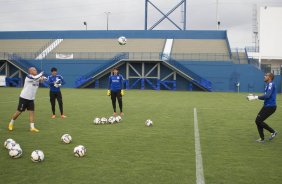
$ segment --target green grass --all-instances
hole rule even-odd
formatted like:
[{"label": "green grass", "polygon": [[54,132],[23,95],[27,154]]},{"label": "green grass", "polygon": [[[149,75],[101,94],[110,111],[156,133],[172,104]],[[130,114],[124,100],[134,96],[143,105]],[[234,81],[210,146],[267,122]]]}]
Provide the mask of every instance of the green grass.
[{"label": "green grass", "polygon": [[[16,110],[20,88],[0,88],[0,142],[2,145],[7,138],[12,138],[19,142],[24,153],[20,159],[11,159],[3,146],[0,147],[0,171],[1,183],[116,183],[153,183],[195,183],[195,160],[193,114],[193,108],[197,107],[205,179],[206,183],[235,183],[255,183],[259,184],[272,183],[278,183],[282,181],[281,169],[282,161],[282,139],[280,135],[274,140],[265,144],[260,144],[253,142],[258,136],[254,121],[257,113],[262,105],[262,101],[249,102],[244,99],[246,94],[220,93],[152,91],[127,91],[124,101],[124,109],[125,115],[122,123],[113,125],[93,125],[94,117],[110,116],[112,112],[111,103],[104,90],[91,90],[63,89],[64,106],[67,119],[50,119],[51,112],[47,89],[39,89],[36,101],[36,127],[40,129],[39,133],[29,133],[28,114],[24,113],[16,122],[14,132],[8,132],[7,125],[12,114]],[[282,130],[281,96],[279,94],[277,111],[267,122],[278,131]],[[30,153],[36,149],[44,150],[45,161],[41,163],[33,163],[30,159]],[[87,155],[82,158],[75,158],[72,152],[74,147],[80,144],[84,145],[87,149]],[[68,145],[60,143],[60,136],[65,133],[69,133],[73,138],[73,142]],[[144,127],[144,121],[149,118],[154,121],[154,127]]]}]

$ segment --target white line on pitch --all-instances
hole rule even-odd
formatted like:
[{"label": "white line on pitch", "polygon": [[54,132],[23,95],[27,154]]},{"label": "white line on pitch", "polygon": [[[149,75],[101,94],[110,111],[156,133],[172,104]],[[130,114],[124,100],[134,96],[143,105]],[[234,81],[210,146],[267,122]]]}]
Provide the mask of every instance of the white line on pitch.
[{"label": "white line on pitch", "polygon": [[194,129],[195,143],[196,165],[196,184],[205,184],[204,174],[203,167],[201,151],[200,141],[200,137],[198,125],[197,109],[195,107],[194,109]]}]

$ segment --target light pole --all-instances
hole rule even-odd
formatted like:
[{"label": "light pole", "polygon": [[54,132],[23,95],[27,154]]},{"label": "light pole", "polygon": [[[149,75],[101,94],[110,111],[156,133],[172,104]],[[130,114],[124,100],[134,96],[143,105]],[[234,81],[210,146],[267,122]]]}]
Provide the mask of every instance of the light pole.
[{"label": "light pole", "polygon": [[216,3],[216,18],[217,30],[221,29],[220,28],[219,14],[218,10],[219,12],[219,6],[218,8],[219,4],[219,0],[217,0]]},{"label": "light pole", "polygon": [[107,17],[106,21],[107,27],[107,31],[109,28],[109,15],[112,13],[110,12],[104,12],[106,15],[106,19]]},{"label": "light pole", "polygon": [[87,31],[87,22],[85,20],[83,23],[83,24],[85,27]]}]

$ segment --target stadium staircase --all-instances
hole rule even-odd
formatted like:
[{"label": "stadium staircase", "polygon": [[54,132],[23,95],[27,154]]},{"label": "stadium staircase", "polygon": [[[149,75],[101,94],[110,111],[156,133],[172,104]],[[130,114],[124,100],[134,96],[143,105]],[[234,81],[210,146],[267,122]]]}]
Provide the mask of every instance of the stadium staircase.
[{"label": "stadium staircase", "polygon": [[[201,77],[184,66],[179,62],[171,58],[171,53],[173,45],[173,39],[167,39],[166,42],[163,52],[160,58],[161,58],[162,62],[167,66],[174,69],[175,70],[181,75],[192,83],[205,91],[212,91],[212,83],[209,81]],[[168,89],[169,89],[167,85],[165,83],[161,83]]]},{"label": "stadium staircase", "polygon": [[129,58],[129,54],[127,53],[121,53],[117,55],[113,58],[113,59],[107,62],[102,66],[88,73],[87,74],[80,77],[76,80],[75,85],[76,88],[82,88],[87,86],[95,81],[99,76],[107,71],[109,71],[112,67],[120,65],[124,62],[124,59],[128,59]]},{"label": "stadium staircase", "polygon": [[165,45],[163,50],[161,59],[164,60],[168,60],[170,57],[173,45],[173,41],[175,40],[172,39],[166,39]]},{"label": "stadium staircase", "polygon": [[211,92],[212,90],[212,83],[209,81],[203,78],[192,71],[190,70],[179,62],[175,60],[171,59],[167,60],[162,60],[163,64],[175,70],[183,77],[188,80],[195,85],[202,89],[202,90]]},{"label": "stadium staircase", "polygon": [[[23,72],[23,73],[28,74],[28,70],[30,67],[34,67],[34,65],[33,65],[29,62],[28,61],[23,59],[15,54],[9,54],[8,57],[7,62],[11,64]],[[43,87],[49,87],[48,83],[46,82],[42,82],[44,83],[41,83]],[[36,68],[39,74],[42,71],[38,68]],[[44,76],[47,76],[46,72]]]},{"label": "stadium staircase", "polygon": [[36,58],[36,60],[38,60],[46,58],[49,53],[53,51],[51,50],[53,50],[64,40],[62,39],[55,39],[57,40],[52,40],[51,42],[47,44],[48,45],[44,47],[44,50],[43,48],[41,53],[40,51],[40,53]]}]

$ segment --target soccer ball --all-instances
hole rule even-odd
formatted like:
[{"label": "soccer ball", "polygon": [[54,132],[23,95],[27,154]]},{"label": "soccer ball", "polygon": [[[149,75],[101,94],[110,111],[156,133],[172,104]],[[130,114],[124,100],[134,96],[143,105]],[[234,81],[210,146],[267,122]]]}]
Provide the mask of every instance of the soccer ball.
[{"label": "soccer ball", "polygon": [[34,162],[42,162],[44,159],[44,155],[43,151],[39,150],[36,150],[32,152],[31,155],[31,160]]},{"label": "soccer ball", "polygon": [[110,118],[109,116],[108,122],[111,124],[115,123],[115,118],[116,117],[112,116]]},{"label": "soccer ball", "polygon": [[95,118],[93,121],[94,125],[95,123],[96,125],[101,123],[101,119],[99,118]]},{"label": "soccer ball", "polygon": [[118,42],[120,45],[124,45],[128,42],[127,41],[126,37],[122,36],[118,38]]},{"label": "soccer ball", "polygon": [[[7,150],[8,148],[8,144],[13,143],[15,144],[16,142],[12,139],[11,138],[7,139],[4,143],[4,146]],[[9,147],[10,147],[10,146],[9,145]]]},{"label": "soccer ball", "polygon": [[21,157],[22,153],[23,153],[22,149],[18,146],[16,146],[12,147],[9,151],[9,153],[10,157],[14,158],[18,158]]},{"label": "soccer ball", "polygon": [[145,125],[148,126],[148,127],[153,125],[153,121],[149,119],[145,121]]},{"label": "soccer ball", "polygon": [[67,144],[68,144],[72,141],[72,137],[68,134],[64,134],[61,138],[61,141]]},{"label": "soccer ball", "polygon": [[73,151],[75,156],[78,157],[83,157],[86,153],[86,149],[83,145],[79,145],[75,147]]},{"label": "soccer ball", "polygon": [[17,143],[14,145],[13,146],[11,149],[21,149],[20,145]]},{"label": "soccer ball", "polygon": [[122,121],[122,120],[121,116],[116,116],[115,119],[116,122],[118,123]]},{"label": "soccer ball", "polygon": [[103,117],[101,119],[101,124],[106,124],[108,122],[107,118]]},{"label": "soccer ball", "polygon": [[16,146],[17,143],[15,142],[9,142],[6,147],[9,151],[11,149],[15,146]]}]

